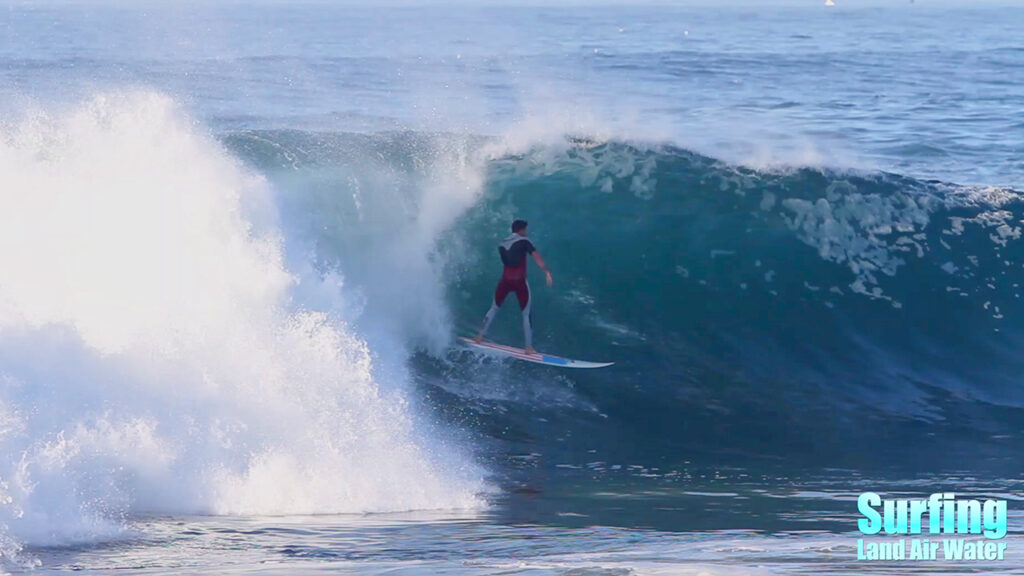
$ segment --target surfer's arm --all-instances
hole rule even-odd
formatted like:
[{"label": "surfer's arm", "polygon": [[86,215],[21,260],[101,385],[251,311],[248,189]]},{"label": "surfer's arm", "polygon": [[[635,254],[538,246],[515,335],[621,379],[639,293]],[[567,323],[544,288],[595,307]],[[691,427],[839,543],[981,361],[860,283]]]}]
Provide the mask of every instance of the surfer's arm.
[{"label": "surfer's arm", "polygon": [[532,256],[536,263],[546,275],[546,282],[548,286],[551,286],[553,282],[552,276],[543,259],[538,251],[534,250],[532,253]]}]

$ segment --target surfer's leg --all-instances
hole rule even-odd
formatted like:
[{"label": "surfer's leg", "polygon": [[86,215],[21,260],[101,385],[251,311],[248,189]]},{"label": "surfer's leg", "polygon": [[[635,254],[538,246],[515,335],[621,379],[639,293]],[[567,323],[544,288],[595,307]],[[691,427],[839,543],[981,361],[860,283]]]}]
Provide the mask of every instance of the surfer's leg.
[{"label": "surfer's leg", "polygon": [[494,318],[499,310],[499,307],[493,303],[486,314],[481,328],[475,340],[478,342],[481,341],[486,334]]},{"label": "surfer's leg", "polygon": [[486,314],[480,331],[474,340],[480,342],[486,334],[493,320],[500,308],[510,289],[505,282],[500,281],[496,287],[494,299],[490,308]]},{"label": "surfer's leg", "polygon": [[535,353],[532,344],[532,299],[528,282],[524,281],[521,285],[516,286],[516,293],[522,311],[524,335],[525,344],[524,348],[527,353]]}]

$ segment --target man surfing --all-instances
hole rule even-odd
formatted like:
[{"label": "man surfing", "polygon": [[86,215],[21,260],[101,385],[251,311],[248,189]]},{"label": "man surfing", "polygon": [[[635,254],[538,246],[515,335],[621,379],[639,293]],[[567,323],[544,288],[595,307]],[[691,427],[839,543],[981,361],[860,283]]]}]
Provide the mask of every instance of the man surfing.
[{"label": "man surfing", "polygon": [[527,237],[527,221],[516,219],[511,226],[512,234],[503,240],[499,245],[498,251],[504,267],[503,274],[496,287],[493,302],[485,317],[481,330],[473,340],[477,343],[481,342],[509,292],[516,294],[522,313],[525,344],[524,350],[528,354],[537,354],[532,345],[531,293],[527,279],[527,255],[531,255],[536,263],[545,273],[547,286],[553,285],[552,276],[540,254]]}]

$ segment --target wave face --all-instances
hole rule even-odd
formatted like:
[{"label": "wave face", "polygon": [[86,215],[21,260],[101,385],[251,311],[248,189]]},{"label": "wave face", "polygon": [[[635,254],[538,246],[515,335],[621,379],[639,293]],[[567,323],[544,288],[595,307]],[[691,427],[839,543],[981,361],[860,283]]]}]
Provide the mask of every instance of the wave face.
[{"label": "wave face", "polygon": [[[1021,196],[1013,190],[965,187],[885,173],[858,173],[802,168],[755,172],[670,146],[650,147],[578,139],[565,146],[540,146],[496,159],[489,167],[485,198],[463,217],[452,234],[473,256],[453,287],[452,298],[459,317],[473,318],[483,311],[497,272],[492,248],[513,216],[528,218],[536,243],[555,272],[557,290],[540,290],[535,309],[540,346],[577,357],[619,362],[614,369],[569,377],[602,417],[588,424],[585,435],[632,453],[671,454],[677,462],[697,454],[766,457],[869,469],[893,460],[934,470],[937,454],[963,454],[959,464],[993,464],[1013,455],[1024,394],[1019,385],[1022,308]],[[513,322],[498,338],[518,342],[520,337]]]},{"label": "wave face", "polygon": [[20,545],[84,541],[120,535],[124,517],[142,513],[285,514],[480,507],[481,472],[452,442],[422,425],[408,397],[408,373],[374,354],[340,314],[354,300],[338,277],[305,276],[307,266],[286,264],[285,240],[270,186],[199,129],[167,98],[150,92],[105,95],[61,113],[38,111],[0,133],[0,388],[0,534],[9,557]]},{"label": "wave face", "polygon": [[[961,466],[998,466],[1012,455],[1024,395],[1016,384],[1021,318],[1021,197],[1014,190],[963,186],[890,174],[803,168],[751,170],[671,146],[558,137],[511,147],[501,141],[406,133],[371,136],[250,131],[228,137],[229,148],[270,173],[276,189],[290,188],[292,214],[315,214],[315,225],[301,226],[322,271],[339,269],[364,290],[372,316],[401,318],[412,344],[428,351],[411,364],[422,391],[451,418],[483,431],[510,455],[541,454],[556,462],[586,457],[678,463],[701,457],[721,462],[768,461],[874,469],[895,464],[934,470],[937,455],[957,454]],[[443,351],[451,336],[426,329],[443,323],[430,312],[440,306],[461,333],[472,333],[487,307],[499,270],[494,247],[514,217],[529,219],[534,240],[555,272],[556,288],[550,291],[535,281],[535,320],[539,347],[578,358],[617,361],[614,369],[568,374],[514,364],[481,366],[475,355]],[[518,312],[505,310],[491,335],[498,341],[520,343]]]}]

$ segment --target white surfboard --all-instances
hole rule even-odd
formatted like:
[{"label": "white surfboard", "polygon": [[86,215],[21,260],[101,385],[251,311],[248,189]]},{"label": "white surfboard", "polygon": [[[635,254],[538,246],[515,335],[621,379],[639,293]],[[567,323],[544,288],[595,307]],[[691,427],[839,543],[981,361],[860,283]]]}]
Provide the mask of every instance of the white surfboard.
[{"label": "white surfboard", "polygon": [[544,353],[527,354],[524,349],[487,342],[483,341],[479,343],[470,338],[464,337],[460,339],[467,345],[489,353],[505,356],[540,364],[566,368],[600,368],[610,366],[615,362],[592,362],[570,359]]}]

